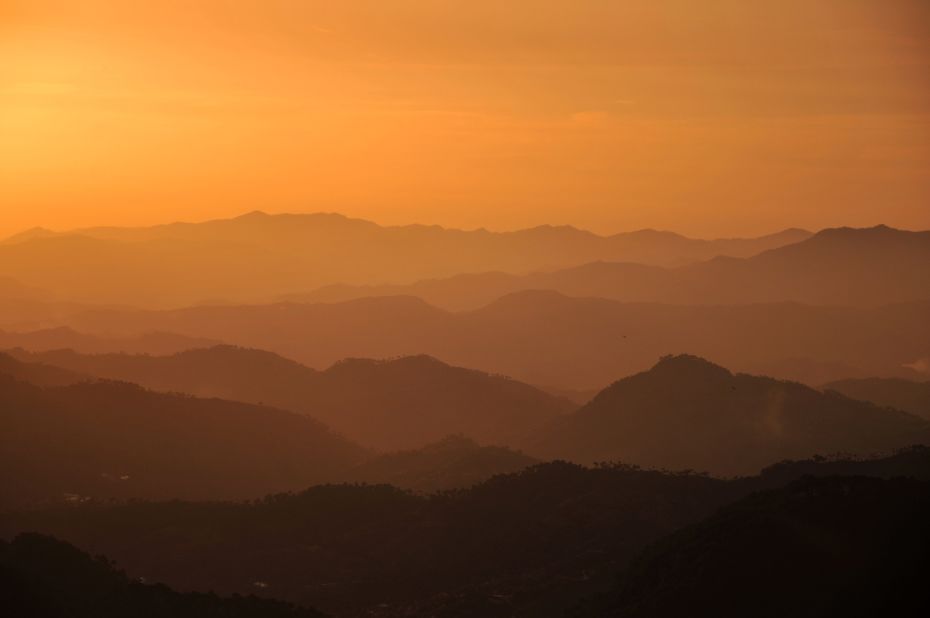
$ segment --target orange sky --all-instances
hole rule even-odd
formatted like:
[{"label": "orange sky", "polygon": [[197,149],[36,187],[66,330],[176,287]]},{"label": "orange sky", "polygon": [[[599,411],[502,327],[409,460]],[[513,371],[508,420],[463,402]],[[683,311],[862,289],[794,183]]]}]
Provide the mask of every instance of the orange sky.
[{"label": "orange sky", "polygon": [[788,226],[868,225],[880,222],[907,228],[930,228],[930,2],[919,0],[350,0],[342,2],[310,0],[71,0],[0,0],[0,235],[37,225],[59,229],[100,224],[139,224],[220,217],[249,211],[337,211],[386,223],[418,222],[505,230],[543,223],[569,223],[603,232],[652,226],[705,236],[761,233]]}]

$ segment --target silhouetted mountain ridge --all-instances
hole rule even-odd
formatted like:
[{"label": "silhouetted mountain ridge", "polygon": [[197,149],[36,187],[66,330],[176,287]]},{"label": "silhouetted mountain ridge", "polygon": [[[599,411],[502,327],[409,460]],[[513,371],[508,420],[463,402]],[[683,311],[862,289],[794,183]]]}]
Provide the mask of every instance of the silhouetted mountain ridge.
[{"label": "silhouetted mountain ridge", "polygon": [[[255,580],[267,583],[266,593],[348,616],[464,616],[556,618],[584,598],[615,591],[618,576],[648,544],[706,518],[720,544],[707,548],[711,571],[722,573],[711,589],[717,591],[729,581],[721,567],[739,568],[748,577],[764,579],[768,561],[718,562],[717,557],[735,549],[751,553],[761,546],[766,556],[779,557],[778,535],[753,541],[741,533],[760,528],[718,525],[748,515],[776,520],[783,526],[806,522],[827,533],[813,540],[832,538],[827,531],[864,527],[850,548],[882,540],[873,523],[900,521],[912,492],[897,492],[901,480],[875,485],[863,495],[849,479],[824,478],[821,482],[803,481],[807,487],[824,486],[824,491],[778,490],[781,484],[799,479],[791,474],[827,477],[845,468],[873,477],[904,476],[930,481],[930,450],[923,446],[878,460],[786,462],[779,469],[784,474],[725,481],[689,474],[670,474],[618,465],[587,468],[562,462],[540,464],[517,473],[498,476],[468,490],[418,496],[388,486],[329,485],[244,503],[200,503],[178,502],[85,505],[0,515],[0,535],[12,535],[26,528],[56,535],[91,551],[113,556],[130,574],[167,582],[182,589],[255,592]],[[786,518],[794,501],[802,514],[811,504],[824,506],[824,518]],[[703,576],[700,568],[687,567],[681,577],[666,581],[672,588]],[[912,510],[913,519],[925,530],[923,510]],[[721,506],[745,498],[722,515],[713,515]],[[879,556],[871,564],[896,570]],[[846,514],[841,508],[855,508],[856,503],[869,507]],[[672,536],[670,547],[684,547]],[[887,497],[889,508],[876,510]],[[753,493],[776,488],[771,494]]]},{"label": "silhouetted mountain ridge", "polygon": [[[369,455],[364,449],[330,432],[324,425],[306,416],[270,408],[222,400],[155,393],[126,382],[98,381],[44,389],[0,375],[0,467],[0,508],[65,500],[124,498],[236,498],[299,487],[336,478]],[[54,452],[54,465],[50,465],[50,454]]]},{"label": "silhouetted mountain ridge", "polygon": [[69,323],[82,331],[133,334],[157,330],[213,339],[247,347],[266,349],[314,367],[323,367],[347,357],[383,358],[427,353],[454,365],[474,367],[527,382],[559,388],[593,389],[652,365],[657,357],[671,350],[687,350],[745,372],[761,365],[778,367],[780,359],[805,358],[829,368],[842,361],[836,373],[816,371],[816,383],[849,376],[850,367],[866,375],[903,376],[914,373],[904,366],[927,356],[930,349],[930,302],[898,304],[872,308],[816,307],[792,303],[721,306],[688,306],[624,303],[601,299],[567,297],[551,291],[517,293],[476,311],[452,314],[409,297],[370,298],[340,303],[258,305],[231,307],[199,307],[170,311],[96,311],[75,316]]},{"label": "silhouetted mountain ridge", "polygon": [[788,458],[801,458],[824,452],[873,453],[904,447],[925,439],[930,424],[906,413],[852,400],[835,393],[823,393],[800,384],[744,374],[733,374],[724,368],[692,355],[663,357],[651,370],[614,382],[576,412],[556,420],[525,446],[529,453],[547,458],[562,457],[581,462],[621,460],[653,467],[706,470],[718,474],[750,474],[775,461]]},{"label": "silhouetted mountain ridge", "polygon": [[[197,223],[178,223],[142,228],[89,228],[61,234],[31,234],[0,244],[0,273],[57,292],[61,297],[83,302],[127,303],[153,307],[172,307],[217,298],[238,302],[255,302],[295,291],[336,283],[363,284],[407,283],[421,279],[492,270],[519,273],[576,265],[599,259],[669,265],[684,264],[722,254],[746,256],[804,238],[809,234],[793,230],[753,239],[696,240],[669,233],[637,232],[601,236],[568,226],[545,226],[512,232],[467,231],[424,225],[384,226],[335,214],[273,215],[257,212],[235,218]],[[199,268],[186,268],[194,262]]]},{"label": "silhouetted mountain ridge", "polygon": [[220,345],[209,349],[192,350],[165,357],[145,355],[82,355],[68,351],[40,353],[13,352],[20,360],[44,362],[90,375],[139,383],[153,389],[272,405],[312,416],[354,440],[384,450],[417,448],[458,432],[487,444],[510,444],[554,418],[574,408],[572,403],[506,377],[448,365],[426,354],[385,360],[345,359],[321,372],[265,351]]},{"label": "silhouetted mountain ridge", "polygon": [[920,615],[930,602],[924,578],[930,567],[930,536],[925,523],[930,514],[930,483],[900,478],[889,480],[858,477],[830,477],[797,480],[783,489],[755,494],[725,508],[708,519],[661,540],[642,554],[611,592],[569,614],[575,617],[671,618],[684,615],[734,617],[752,616],[775,617],[800,614],[813,617],[896,615]]},{"label": "silhouetted mountain ridge", "polygon": [[721,256],[676,268],[602,259],[565,268],[521,275],[490,272],[421,281],[409,285],[361,286],[333,286],[302,294],[292,294],[285,298],[307,302],[345,300],[364,296],[414,294],[439,307],[454,310],[468,310],[480,307],[507,293],[536,289],[548,289],[572,296],[600,297],[627,302],[655,302],[685,304],[722,304],[791,301],[815,304],[861,305],[930,299],[930,276],[924,266],[930,262],[930,232],[912,232],[879,226],[865,229],[846,228],[828,229],[796,242],[769,249],[753,256]]},{"label": "silhouetted mountain ridge", "polygon": [[902,410],[921,417],[930,420],[930,381],[921,381],[887,378],[863,378],[836,381],[825,384],[824,389],[837,391],[848,397],[872,402],[877,405],[887,406]]}]

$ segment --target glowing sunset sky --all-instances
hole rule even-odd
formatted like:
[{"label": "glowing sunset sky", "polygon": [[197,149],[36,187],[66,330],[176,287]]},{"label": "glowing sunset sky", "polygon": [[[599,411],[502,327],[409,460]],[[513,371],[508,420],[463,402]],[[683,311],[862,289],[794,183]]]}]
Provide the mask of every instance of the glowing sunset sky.
[{"label": "glowing sunset sky", "polygon": [[385,223],[437,223],[450,226],[508,229],[546,223],[568,223],[604,232],[652,226],[705,236],[763,233],[787,226],[869,225],[880,222],[907,228],[930,228],[930,2],[915,0],[281,0],[238,1],[0,0],[0,235],[39,225],[60,229],[99,224],[141,224],[236,215],[246,211],[336,211]]}]

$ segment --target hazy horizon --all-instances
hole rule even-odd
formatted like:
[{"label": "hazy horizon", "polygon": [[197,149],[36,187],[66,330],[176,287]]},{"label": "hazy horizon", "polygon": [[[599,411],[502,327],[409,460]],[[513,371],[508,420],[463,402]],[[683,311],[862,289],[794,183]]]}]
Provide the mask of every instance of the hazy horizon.
[{"label": "hazy horizon", "polygon": [[597,618],[930,616],[930,0],[0,0],[0,614],[33,618]]},{"label": "hazy horizon", "polygon": [[930,229],[930,147],[930,9],[923,0],[690,1],[521,0],[503,4],[489,0],[451,5],[425,0],[357,0],[346,5],[319,1],[161,2],[143,7],[110,0],[9,0],[0,7],[0,235],[37,225],[53,228],[153,224],[166,220],[218,218],[254,209],[335,211],[391,225],[412,222],[460,228],[518,229],[541,224],[571,224],[601,233],[651,227],[702,237],[753,236],[790,226],[818,229],[838,223],[861,227],[883,222],[899,228]]},{"label": "hazy horizon", "polygon": [[198,219],[155,219],[151,222],[127,224],[120,224],[114,221],[101,221],[96,224],[77,227],[61,227],[57,228],[39,224],[16,228],[12,232],[0,235],[0,241],[31,231],[44,230],[59,234],[70,234],[100,228],[154,228],[178,224],[193,225],[244,218],[253,215],[284,216],[310,216],[319,215],[340,217],[351,220],[373,223],[379,227],[392,228],[417,227],[435,227],[447,230],[470,232],[481,231],[504,234],[529,230],[537,228],[560,227],[572,228],[604,237],[647,231],[669,233],[698,240],[722,240],[742,238],[759,238],[793,230],[809,232],[815,234],[823,230],[844,228],[861,229],[884,227],[913,232],[930,231],[930,222],[926,228],[911,228],[891,225],[879,217],[872,225],[854,225],[840,221],[829,224],[821,228],[810,228],[794,225],[763,230],[759,233],[727,235],[720,234],[698,235],[688,234],[676,229],[651,226],[632,228],[596,230],[569,222],[556,224],[544,221],[522,227],[512,227],[496,228],[484,225],[475,227],[461,227],[413,220],[390,223],[358,216],[353,216],[334,210],[279,210],[264,208],[232,211],[228,214]]}]

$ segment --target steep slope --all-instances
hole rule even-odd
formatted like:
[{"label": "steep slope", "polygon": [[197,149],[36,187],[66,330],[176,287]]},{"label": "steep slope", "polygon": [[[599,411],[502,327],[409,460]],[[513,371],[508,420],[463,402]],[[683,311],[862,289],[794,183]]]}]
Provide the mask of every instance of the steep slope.
[{"label": "steep slope", "polygon": [[221,299],[237,302],[250,302],[333,283],[377,284],[492,270],[522,273],[549,267],[572,266],[596,260],[628,261],[676,265],[726,255],[743,257],[805,238],[808,232],[789,230],[756,239],[697,240],[666,232],[646,230],[604,237],[570,227],[545,226],[513,232],[466,231],[419,225],[387,227],[334,214],[272,215],[256,212],[235,218],[194,224],[180,223],[144,228],[93,228],[65,234],[34,233],[0,244],[0,273],[52,290],[69,300],[167,307]]},{"label": "steep slope", "polygon": [[930,420],[930,381],[921,382],[902,379],[878,378],[864,378],[843,380],[827,383],[822,387],[826,390],[832,390],[843,394],[851,398],[872,402],[877,405],[892,407],[921,417]]},{"label": "steep slope", "polygon": [[569,402],[508,378],[451,366],[425,355],[381,361],[349,358],[321,372],[265,351],[220,346],[163,357],[144,355],[80,355],[68,350],[36,354],[14,352],[21,360],[37,360],[100,377],[134,382],[153,389],[271,405],[311,415],[354,440],[381,449],[416,448],[458,432],[485,443],[508,444],[575,407]]},{"label": "steep slope", "polygon": [[927,428],[927,422],[902,412],[881,408],[835,394],[823,393],[799,384],[731,372],[694,356],[665,357],[650,370],[615,382],[575,413],[558,420],[525,446],[529,453],[549,458],[562,457],[581,462],[614,460],[673,469],[695,469],[724,475],[751,474],[780,459],[807,457],[815,453],[834,452],[870,453],[912,445]]},{"label": "steep slope", "polygon": [[536,459],[505,447],[495,446],[481,446],[464,436],[450,436],[442,440],[418,449],[385,454],[367,461],[352,470],[346,480],[376,484],[387,484],[404,489],[429,492],[471,487],[496,475],[517,472],[538,463]]},{"label": "steep slope", "polygon": [[930,567],[930,533],[925,523],[930,515],[930,483],[903,479],[884,480],[856,477],[837,477],[799,480],[783,489],[749,496],[704,521],[658,542],[638,559],[613,592],[570,614],[577,617],[661,618],[687,615],[731,617],[753,616],[774,617],[793,615],[828,618],[833,616],[920,615],[930,606],[930,595],[924,578]]},{"label": "steep slope", "polygon": [[200,618],[204,616],[221,616],[229,618],[316,618],[324,615],[314,610],[299,608],[283,602],[247,597],[218,598],[214,593],[178,593],[162,585],[145,583],[130,579],[103,556],[95,558],[62,541],[37,534],[21,534],[8,543],[0,539],[0,605],[6,615],[39,618],[96,618],[128,616],[144,616],[148,618]]},{"label": "steep slope", "polygon": [[[73,317],[72,326],[88,332],[111,332],[129,335],[158,330],[214,339],[238,345],[269,350],[314,367],[328,366],[346,357],[381,358],[426,354],[459,366],[474,367],[552,388],[599,389],[614,379],[649,367],[659,355],[682,349],[718,360],[741,371],[779,359],[805,357],[820,361],[841,361],[873,375],[900,375],[907,370],[902,366],[930,356],[930,303],[913,303],[872,308],[814,307],[788,303],[729,306],[685,306],[620,303],[603,299],[571,298],[549,291],[529,291],[505,297],[474,312],[448,313],[413,297],[366,298],[342,303],[256,305],[229,307],[200,307],[171,311],[99,311]],[[828,379],[848,377],[845,371]]]},{"label": "steep slope", "polygon": [[187,396],[157,394],[127,383],[106,382],[82,383],[64,387],[43,389],[0,375],[0,507],[48,501],[120,498],[171,499],[237,498],[301,487],[335,478],[366,457],[363,449],[329,432],[325,426],[305,416],[274,409],[219,400],[198,399]]}]

